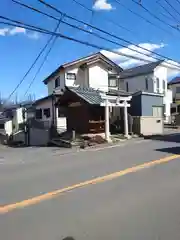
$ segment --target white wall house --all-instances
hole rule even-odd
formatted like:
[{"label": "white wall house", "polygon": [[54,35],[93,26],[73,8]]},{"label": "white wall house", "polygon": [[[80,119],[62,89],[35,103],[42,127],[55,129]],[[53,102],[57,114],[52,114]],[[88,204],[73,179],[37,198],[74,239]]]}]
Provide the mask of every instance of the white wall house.
[{"label": "white wall house", "polygon": [[163,61],[158,61],[133,68],[123,71],[120,75],[121,87],[122,85],[124,89],[129,92],[144,91],[152,93],[159,93],[164,95],[163,101],[164,105],[164,111],[165,119],[168,123],[171,114],[170,109],[171,109],[172,99],[172,91],[167,88],[168,79],[168,75],[167,73],[168,69],[167,67],[163,65]]},{"label": "white wall house", "polygon": [[122,70],[120,67],[100,53],[97,53],[70,63],[65,64],[59,67],[57,70],[44,80],[44,82],[47,86],[49,96],[55,92],[63,92],[66,86],[69,87],[75,86],[88,87],[101,90],[107,92],[109,88],[119,89],[117,76]]},{"label": "white wall house", "polygon": [[86,88],[92,88],[101,90],[108,93],[109,88],[114,89],[119,89],[119,82],[117,76],[122,70],[120,67],[100,53],[98,53],[87,57],[62,65],[57,69],[49,76],[44,80],[44,84],[47,85],[48,92],[48,96],[44,98],[39,100],[35,102],[36,108],[36,120],[43,122],[47,125],[51,126],[53,121],[57,127],[58,133],[66,129],[66,119],[63,114],[62,110],[54,107],[54,111],[52,106],[54,105],[53,100],[54,96],[56,96],[56,100],[54,102],[58,99],[58,95],[62,94],[66,87],[80,86]]},{"label": "white wall house", "polygon": [[52,124],[56,125],[57,129],[57,132],[60,133],[66,130],[66,117],[64,116],[63,109],[60,109],[56,107],[52,107],[58,97],[59,96],[53,96],[55,97],[49,96],[48,96],[44,98],[36,101],[34,104],[34,105],[36,109],[35,116],[36,120],[42,123],[43,123],[44,127],[46,128],[50,128]]},{"label": "white wall house", "polygon": [[[62,65],[51,74],[44,80],[44,84],[47,85],[48,95],[48,103],[46,100],[42,101],[37,104],[37,108],[41,114],[41,121],[48,121],[51,125],[54,117],[58,128],[66,128],[66,122],[64,116],[60,114],[58,109],[54,108],[55,113],[53,112],[52,107],[53,106],[52,101],[53,96],[57,96],[63,94],[66,87],[74,87],[79,86],[85,88],[90,88],[97,89],[102,91],[107,92],[111,89],[119,90],[117,89],[123,89],[129,92],[133,92],[142,91],[153,93],[160,93],[164,94],[164,115],[167,122],[170,115],[170,111],[172,100],[172,96],[171,91],[167,89],[167,68],[163,66],[163,61],[156,62],[148,64],[134,68],[122,71],[124,70],[101,53],[97,53],[90,56],[85,57]],[[48,113],[48,118],[47,115],[47,111]]]}]

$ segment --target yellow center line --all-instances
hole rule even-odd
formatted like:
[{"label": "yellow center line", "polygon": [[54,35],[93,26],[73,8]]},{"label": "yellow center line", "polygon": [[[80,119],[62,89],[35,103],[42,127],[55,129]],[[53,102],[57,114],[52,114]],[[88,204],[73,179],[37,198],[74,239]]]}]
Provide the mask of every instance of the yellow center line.
[{"label": "yellow center line", "polygon": [[180,155],[173,155],[157,160],[155,160],[145,163],[132,167],[107,175],[100,177],[95,178],[91,180],[86,181],[57,190],[41,195],[25,200],[18,202],[2,206],[0,206],[0,214],[4,214],[19,208],[24,208],[32,205],[37,204],[43,201],[51,199],[58,196],[59,195],[75,189],[87,186],[92,184],[96,184],[102,182],[112,180],[119,177],[123,176],[127,174],[136,172],[145,168],[150,168],[150,167],[164,163],[180,158]]}]

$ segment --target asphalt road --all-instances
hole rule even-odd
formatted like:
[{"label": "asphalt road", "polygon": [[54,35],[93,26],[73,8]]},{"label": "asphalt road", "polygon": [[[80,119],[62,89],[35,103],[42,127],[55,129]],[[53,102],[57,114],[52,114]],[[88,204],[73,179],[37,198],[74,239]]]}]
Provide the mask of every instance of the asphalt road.
[{"label": "asphalt road", "polygon": [[[180,156],[170,157],[180,153],[179,143],[180,139],[179,135],[166,137],[165,141],[157,140],[137,140],[122,144],[113,148],[91,150],[80,152],[68,152],[55,149],[8,149],[0,148],[0,207],[7,206],[8,211],[0,215],[0,239],[3,240],[60,240],[68,236],[72,236],[76,240],[82,240],[86,239],[91,240],[101,239],[144,240],[176,240],[180,240]],[[76,187],[60,194],[53,194],[55,190],[62,189],[102,176],[106,176],[112,173],[116,173],[115,178],[106,178],[99,181],[87,184],[82,187]],[[48,195],[46,199],[39,198],[39,201],[31,203],[33,198],[46,193],[53,193]],[[27,198],[29,200],[24,207],[19,208],[18,202],[24,203]],[[150,166],[147,164],[152,161],[156,161],[154,165]],[[12,210],[10,206],[11,203],[15,204]],[[135,167],[140,165],[139,170]]]}]

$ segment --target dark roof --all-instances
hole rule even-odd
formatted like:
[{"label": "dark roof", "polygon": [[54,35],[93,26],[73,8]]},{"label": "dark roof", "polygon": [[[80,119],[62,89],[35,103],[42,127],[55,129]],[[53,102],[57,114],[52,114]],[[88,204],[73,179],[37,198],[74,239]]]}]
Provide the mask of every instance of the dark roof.
[{"label": "dark roof", "polygon": [[133,96],[142,95],[146,95],[160,97],[164,97],[164,95],[160,93],[156,93],[141,91],[142,90],[135,92],[131,95]]},{"label": "dark roof", "polygon": [[113,66],[121,72],[123,69],[118,65],[114,62],[101,53],[99,52],[97,53],[95,53],[91,55],[84,57],[78,59],[68,63],[66,63],[60,66],[44,80],[44,83],[47,84],[49,80],[53,77],[62,69],[73,65],[79,62],[81,62],[82,65],[87,62],[91,61],[97,58],[97,59],[101,59],[108,63],[109,64]]},{"label": "dark roof", "polygon": [[91,88],[85,88],[77,87],[79,88],[68,87],[69,90],[77,95],[85,101],[90,104],[95,105],[100,105],[102,101],[102,99],[100,95],[101,92],[99,90],[95,90]]},{"label": "dark roof", "polygon": [[42,98],[35,101],[32,105],[32,106],[37,105],[43,102],[44,101],[51,99],[52,99],[53,96],[57,97],[62,95],[62,93],[55,92],[55,93]]},{"label": "dark roof", "polygon": [[158,61],[150,63],[136,67],[122,71],[120,74],[120,78],[122,79],[132,77],[141,75],[146,74],[153,72],[154,69],[164,61],[165,60],[161,60],[159,61]]},{"label": "dark roof", "polygon": [[36,105],[42,102],[52,98],[52,95],[48,95],[48,96],[38,99],[32,104],[35,105]]},{"label": "dark roof", "polygon": [[[73,87],[66,87],[66,89],[74,93],[82,99],[88,103],[92,105],[100,105],[103,101],[103,100],[100,95],[105,93],[99,90],[96,90],[92,88]],[[106,95],[115,96],[130,96],[131,94],[125,91],[121,90],[110,90],[110,91],[106,93]],[[60,101],[61,103],[61,98]]]},{"label": "dark roof", "polygon": [[116,96],[122,96],[127,97],[125,96],[130,96],[133,94],[131,93],[121,89],[119,90],[110,89],[107,93],[107,95]]},{"label": "dark roof", "polygon": [[8,119],[3,113],[0,113],[0,123],[5,123]]},{"label": "dark roof", "polygon": [[168,85],[172,85],[175,84],[180,83],[180,77],[177,77],[173,78],[169,83],[168,81]]}]

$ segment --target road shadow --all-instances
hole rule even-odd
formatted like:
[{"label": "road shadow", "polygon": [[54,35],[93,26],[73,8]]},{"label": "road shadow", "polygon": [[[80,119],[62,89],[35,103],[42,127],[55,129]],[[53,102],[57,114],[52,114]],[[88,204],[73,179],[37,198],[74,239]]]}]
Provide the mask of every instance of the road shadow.
[{"label": "road shadow", "polygon": [[165,153],[176,154],[180,154],[180,146],[178,147],[172,147],[166,148],[156,149],[156,151],[164,152]]},{"label": "road shadow", "polygon": [[67,238],[63,238],[62,240],[76,240],[72,237],[65,237]]},{"label": "road shadow", "polygon": [[144,139],[149,139],[159,141],[169,142],[180,143],[180,133],[170,133],[172,134],[159,135],[149,136],[145,136]]}]

